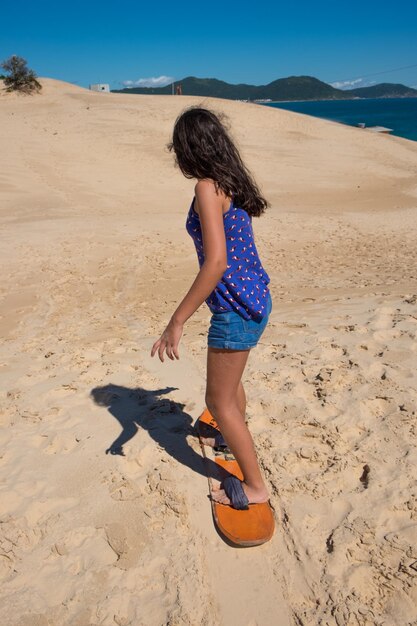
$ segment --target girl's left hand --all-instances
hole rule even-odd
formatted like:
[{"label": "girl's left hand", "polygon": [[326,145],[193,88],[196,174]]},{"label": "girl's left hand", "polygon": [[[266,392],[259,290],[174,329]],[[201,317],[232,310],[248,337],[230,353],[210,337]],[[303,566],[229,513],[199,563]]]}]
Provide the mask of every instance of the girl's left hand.
[{"label": "girl's left hand", "polygon": [[178,346],[183,330],[183,325],[171,319],[161,336],[153,345],[151,351],[152,358],[159,347],[158,353],[160,360],[164,363],[163,353],[166,349],[166,354],[171,360],[175,360],[174,357],[179,359]]}]

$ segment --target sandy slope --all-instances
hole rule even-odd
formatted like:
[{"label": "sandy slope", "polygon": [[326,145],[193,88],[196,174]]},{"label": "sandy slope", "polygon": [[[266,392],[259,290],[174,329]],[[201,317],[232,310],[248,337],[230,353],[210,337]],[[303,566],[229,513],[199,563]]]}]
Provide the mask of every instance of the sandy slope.
[{"label": "sandy slope", "polygon": [[[43,93],[34,97],[0,94],[2,325],[0,556],[2,626],[146,626],[179,625],[234,626],[415,624],[417,612],[416,408],[417,244],[417,143],[284,111],[224,100],[94,93],[60,81],[43,78]],[[193,245],[183,226],[195,184],[181,177],[165,147],[176,116],[187,104],[200,103],[228,113],[235,138],[273,207],[254,225],[258,249],[270,277],[274,311],[261,342],[250,356],[244,380],[248,401],[248,417],[276,511],[277,529],[272,542],[257,548],[238,551],[224,544],[213,529],[203,464],[190,427],[204,406],[207,308],[204,304],[186,325],[178,362],[151,360],[150,348],[194,278],[198,267]],[[104,453],[115,442],[123,445],[124,456]]]}]

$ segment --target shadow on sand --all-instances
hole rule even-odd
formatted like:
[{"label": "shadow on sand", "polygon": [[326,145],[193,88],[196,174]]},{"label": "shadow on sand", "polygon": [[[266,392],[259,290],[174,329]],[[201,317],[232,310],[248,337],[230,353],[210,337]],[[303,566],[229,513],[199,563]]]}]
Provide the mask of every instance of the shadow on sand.
[{"label": "shadow on sand", "polygon": [[141,388],[129,388],[109,383],[104,386],[93,388],[90,394],[95,403],[100,406],[105,406],[121,425],[122,430],[120,434],[110,445],[105,453],[124,456],[123,445],[132,439],[140,428],[146,430],[156,443],[175,459],[199,474],[206,476],[208,471],[213,478],[218,478],[218,468],[213,461],[206,459],[206,470],[202,456],[194,451],[187,441],[187,436],[191,434],[197,438],[197,432],[192,424],[193,418],[183,410],[185,405],[160,396],[166,395],[177,388],[168,387],[152,391]]},{"label": "shadow on sand", "polygon": [[[172,392],[177,387],[168,387],[152,391],[146,390],[140,387],[132,389],[110,383],[104,386],[94,388],[90,394],[96,404],[100,406],[105,406],[121,425],[122,431],[105,453],[124,456],[123,445],[134,437],[140,428],[146,430],[156,443],[175,459],[199,474],[211,477],[219,481],[229,473],[213,461],[195,452],[188,443],[187,438],[190,434],[197,437],[197,433],[191,416],[183,410],[185,405],[159,396]],[[246,547],[232,542],[221,531],[215,521],[215,528],[217,533],[230,547],[241,548]]]}]

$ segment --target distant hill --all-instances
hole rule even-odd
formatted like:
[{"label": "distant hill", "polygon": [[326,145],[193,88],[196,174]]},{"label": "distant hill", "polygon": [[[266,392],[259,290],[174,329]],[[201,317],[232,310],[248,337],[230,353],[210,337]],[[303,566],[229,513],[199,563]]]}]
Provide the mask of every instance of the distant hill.
[{"label": "distant hill", "polygon": [[[183,95],[209,96],[230,99],[251,99],[255,98],[259,87],[243,84],[231,84],[212,78],[206,78],[188,77],[174,83],[174,85],[181,85]],[[112,92],[123,93],[148,94],[172,94],[172,83],[166,86],[158,88],[143,88],[137,87],[118,90],[112,90]]]},{"label": "distant hill", "polygon": [[[294,76],[278,79],[266,85],[258,86],[243,84],[232,84],[212,78],[199,78],[190,76],[175,82],[174,86],[181,85],[183,95],[190,95],[206,97],[214,97],[237,100],[262,100],[281,101],[304,100],[336,100],[358,98],[417,97],[417,90],[400,84],[383,83],[369,87],[358,88],[350,90],[340,90],[311,76]],[[172,83],[164,87],[156,88],[135,87],[118,90],[110,90],[114,93],[147,94],[172,94]]]},{"label": "distant hill", "polygon": [[353,89],[348,92],[351,94],[356,95],[362,98],[382,98],[405,97],[417,97],[417,90],[401,84],[383,83],[378,84],[370,87],[365,87]]}]

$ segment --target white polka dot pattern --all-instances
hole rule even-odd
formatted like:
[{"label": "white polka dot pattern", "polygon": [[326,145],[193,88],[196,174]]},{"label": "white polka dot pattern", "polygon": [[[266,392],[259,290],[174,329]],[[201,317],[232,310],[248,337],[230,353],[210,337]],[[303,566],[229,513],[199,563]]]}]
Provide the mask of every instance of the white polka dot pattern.
[{"label": "white polka dot pattern", "polygon": [[[269,290],[268,286],[270,278],[262,266],[255,244],[251,218],[246,211],[234,206],[233,199],[229,209],[224,215],[224,221],[227,250],[227,268],[221,279],[213,291],[205,301],[212,312],[233,311],[239,313],[245,320],[254,319],[259,322],[266,313],[266,306]],[[199,217],[194,208],[195,197],[191,204],[186,221],[186,229],[194,241],[200,267],[204,261],[204,253],[201,227]]]}]

